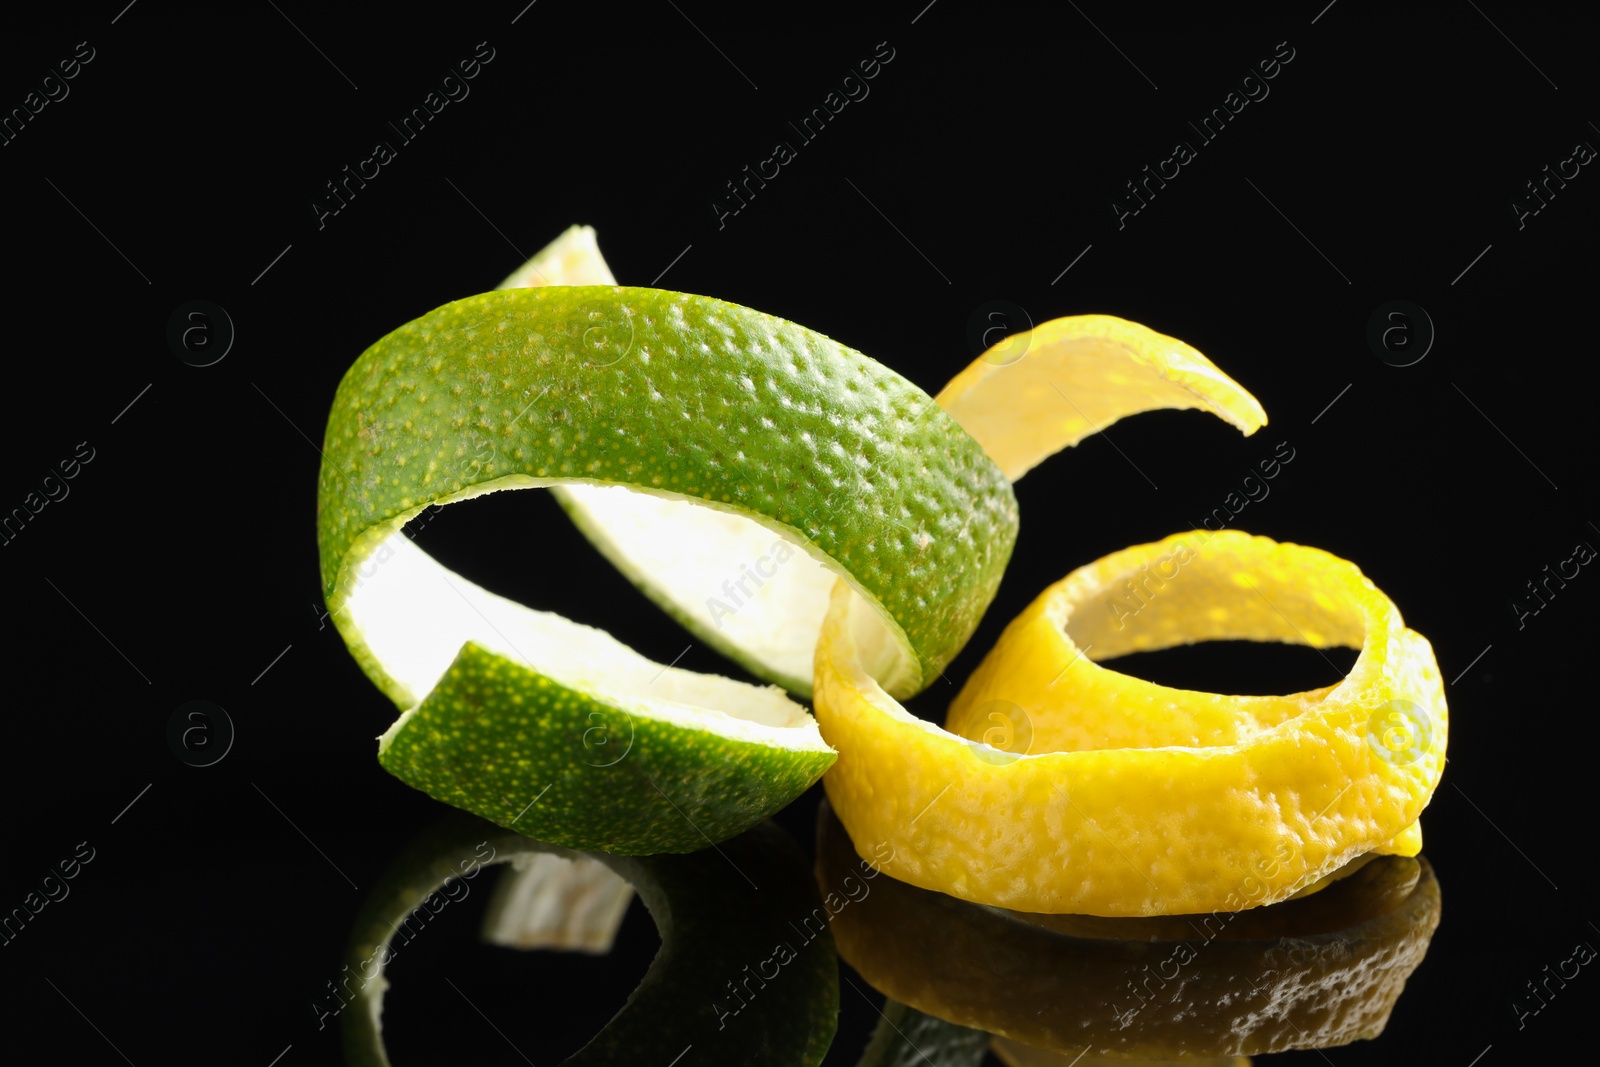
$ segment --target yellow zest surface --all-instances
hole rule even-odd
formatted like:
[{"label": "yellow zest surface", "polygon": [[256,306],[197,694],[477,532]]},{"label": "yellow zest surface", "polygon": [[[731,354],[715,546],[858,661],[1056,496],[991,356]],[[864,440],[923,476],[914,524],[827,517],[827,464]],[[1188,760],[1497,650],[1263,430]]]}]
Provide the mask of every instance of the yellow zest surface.
[{"label": "yellow zest surface", "polygon": [[1248,435],[1266,423],[1266,415],[1256,399],[1193,347],[1139,324],[1109,315],[1080,315],[1056,319],[998,343],[951,380],[935,399],[978,441],[1013,482],[1042,460],[1129,415],[1164,408],[1208,410]]},{"label": "yellow zest surface", "polygon": [[[1440,674],[1428,641],[1405,627],[1396,608],[1354,565],[1320,550],[1224,530],[1199,547],[1200,533],[1181,534],[1104,557],[1051,587],[1014,621],[956,701],[949,733],[910,715],[864,671],[850,630],[851,596],[837,589],[817,654],[816,709],[824,737],[841,755],[825,780],[829,798],[854,841],[894,850],[883,870],[901,880],[980,903],[1027,911],[1115,916],[1234,911],[1287,899],[1359,856],[1377,850],[1412,827],[1442,773],[1447,717]],[[1235,697],[1166,688],[1110,671],[1081,652],[1092,645],[1098,659],[1199,640],[1227,638],[1361,648],[1350,674],[1336,686],[1283,697]],[[998,698],[1016,706],[1033,724],[1029,754],[1009,753],[958,735],[986,727],[971,712]],[[1145,568],[1181,556],[1185,559],[1136,619],[1117,630],[1108,602]],[[1388,715],[1398,706],[1413,726],[1400,748],[1426,735],[1425,749],[1396,753]]]},{"label": "yellow zest surface", "polygon": [[[963,898],[1023,910],[1115,916],[1184,913],[1257,906],[1316,892],[1356,857],[1388,853],[1414,857],[1421,849],[1420,813],[1442,772],[1447,726],[1441,679],[1430,646],[1354,565],[1321,551],[1231,532],[1196,531],[1108,556],[1051,587],[1014,621],[951,707],[946,732],[915,717],[883,693],[866,668],[872,652],[856,648],[849,593],[836,590],[816,660],[816,713],[826,739],[841,755],[824,782],[838,814],[861,847],[895,846],[891,875]],[[1086,314],[1055,320],[997,344],[952,380],[937,398],[1014,481],[1048,457],[1127,415],[1160,408],[1206,409],[1249,435],[1267,421],[1257,400],[1191,346],[1119,317]],[[1217,638],[1362,648],[1356,667],[1336,686],[1285,696],[1233,696],[1172,689],[1110,671],[1097,660]]]}]

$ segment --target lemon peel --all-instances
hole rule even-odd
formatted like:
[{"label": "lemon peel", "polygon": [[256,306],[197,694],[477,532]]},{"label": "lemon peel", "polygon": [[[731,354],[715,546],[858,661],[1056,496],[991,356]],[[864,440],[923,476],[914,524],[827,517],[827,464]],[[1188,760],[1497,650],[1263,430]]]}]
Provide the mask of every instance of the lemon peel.
[{"label": "lemon peel", "polygon": [[[1259,603],[1237,608],[1249,567],[1213,574],[1220,548],[1255,543],[1233,531],[1207,551],[1208,566],[1188,566],[1187,597],[1168,596],[1128,628],[1114,598],[1133,593],[1132,580],[1171,583],[1200,547],[1142,558],[1108,557],[1125,588],[1099,589],[1108,614],[1091,618],[1081,651],[1046,609],[1049,593],[1022,614],[952,706],[947,733],[909,715],[877,685],[874,661],[854,647],[851,597],[837,587],[817,655],[816,711],[824,733],[842,754],[824,784],[851,830],[903,846],[895,858],[907,880],[971,899],[1043,911],[1080,911],[1108,915],[1152,914],[1237,903],[1252,906],[1319,892],[1358,854],[1420,852],[1421,832],[1415,816],[1436,784],[1444,745],[1442,687],[1428,643],[1383,613],[1336,612],[1322,573],[1300,586],[1292,569],[1266,567],[1304,623],[1304,633],[1282,611],[1268,618]],[[979,440],[1009,478],[1017,480],[1045,458],[1128,415],[1159,408],[1208,409],[1248,435],[1267,421],[1257,400],[1190,345],[1113,316],[1085,315],[1055,320],[992,347],[941,390],[937,402]],[[1306,782],[1282,781],[1260,792],[1282,768],[1243,762],[1244,780],[1229,780],[1228,756],[1265,744],[1268,731],[1287,732],[1333,691],[1347,697],[1352,682],[1295,697],[1235,698],[1204,694],[1173,700],[1139,680],[1091,672],[1096,658],[1221,636],[1355,646],[1371,638],[1359,666],[1387,653],[1384,627],[1391,625],[1418,699],[1398,695],[1372,708],[1367,728],[1389,767],[1413,764],[1411,781],[1381,811],[1328,806],[1333,820],[1365,819],[1358,832],[1345,827],[1325,841],[1293,824]],[[1208,850],[1203,816],[1220,801],[1255,810],[1254,833],[1223,820],[1240,839],[1222,853]],[[1064,789],[1082,788],[1076,779],[1054,780],[1069,768],[1093,774],[1104,809],[1088,816]],[[1108,821],[1144,845],[1143,864],[1164,863],[1159,884],[1104,832]],[[1253,865],[1270,868],[1274,879],[1247,901],[1228,891],[1228,881],[1252,876]],[[909,832],[938,802],[935,837],[916,843]],[[1343,759],[1299,764],[1311,776],[1360,762],[1342,749]],[[1340,564],[1370,589],[1354,567],[1324,553],[1299,561],[1303,565]],[[1343,721],[1335,735],[1347,744],[1361,732]],[[1074,576],[1092,585],[1106,559]],[[1067,687],[1059,684],[1079,659],[1086,663]],[[1282,862],[1272,856],[1280,842],[1290,850]],[[1366,800],[1371,781],[1349,803]]]},{"label": "lemon peel", "polygon": [[974,436],[1013,482],[1045,459],[1129,415],[1160,409],[1197,409],[1211,412],[1249,436],[1267,422],[1264,410],[1253,396],[1192,346],[1135,322],[1108,315],[1091,314],[1057,318],[993,346],[950,381],[936,397],[937,403]]},{"label": "lemon peel", "polygon": [[[1427,640],[1405,627],[1397,609],[1353,564],[1320,550],[1225,530],[1192,556],[1126,630],[1112,629],[1105,606],[1126,578],[1197,537],[1192,532],[1124,550],[1080,569],[1050,588],[1014,621],[963,690],[953,717],[956,727],[970,726],[963,710],[999,693],[1034,718],[1034,752],[1006,753],[917,719],[884,692],[863,666],[850,632],[852,600],[838,588],[817,653],[816,713],[824,736],[841,754],[824,780],[830,801],[855,840],[886,843],[892,854],[882,868],[897,879],[975,902],[1028,911],[1127,916],[1238,910],[1282,901],[1411,827],[1434,790],[1443,766],[1448,714],[1437,664]],[[1220,637],[1361,648],[1356,663],[1337,686],[1286,697],[1232,697],[1170,689],[1112,672],[1079,651],[1093,644],[1100,657]],[[1399,702],[1417,711],[1429,743],[1404,757],[1368,739],[1372,721]],[[1164,732],[1181,723],[1191,732],[1184,744],[1146,731],[1147,709]],[[1083,708],[1099,730],[1078,731],[1072,718]]]},{"label": "lemon peel", "polygon": [[[983,741],[989,717],[1018,712],[1027,723],[1031,752],[1118,748],[1209,747],[1237,743],[1301,714],[1328,696],[1332,686],[1287,696],[1234,696],[1174,689],[1098,668],[1096,661],[1195,641],[1225,638],[1360,647],[1349,635],[1319,642],[1314,622],[1301,630],[1262,593],[1242,599],[1258,620],[1224,619],[1213,584],[1176,581],[1199,555],[1213,548],[1226,553],[1240,541],[1238,532],[1197,530],[1190,535],[1174,535],[1154,557],[1132,550],[1112,555],[1046,591],[1016,619],[951,704],[944,728],[960,736]],[[1371,852],[1415,857],[1423,846],[1420,822],[1414,821]],[[1321,890],[1336,876],[1353,872],[1349,865],[1296,891],[1289,900]],[[1432,719],[1407,712],[1401,714],[1402,728],[1431,727]],[[1296,585],[1293,595],[1322,601],[1323,594]],[[1160,608],[1130,624],[1133,614],[1158,603]],[[1254,587],[1246,571],[1240,570],[1230,580]],[[1280,569],[1273,579],[1281,589],[1291,576]],[[1069,669],[1081,657],[1088,664],[1074,675]],[[1319,567],[1323,556],[1311,555],[1304,565]]]}]

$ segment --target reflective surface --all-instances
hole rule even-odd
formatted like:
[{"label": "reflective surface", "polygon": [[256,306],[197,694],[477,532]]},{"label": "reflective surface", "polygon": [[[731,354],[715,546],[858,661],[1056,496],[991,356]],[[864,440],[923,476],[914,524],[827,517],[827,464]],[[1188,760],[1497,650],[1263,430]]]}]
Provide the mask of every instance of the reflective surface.
[{"label": "reflective surface", "polygon": [[[312,513],[322,431],[341,375],[373,339],[449,300],[486,291],[571,223],[594,224],[619,280],[727,299],[819,330],[936,391],[1001,333],[1073,313],[1117,314],[1193,343],[1259,397],[1271,421],[1248,439],[1196,412],[1157,412],[1114,425],[1017,483],[1022,526],[1007,578],[967,649],[911,710],[936,722],[1009,620],[1076,565],[1177,530],[1229,528],[1322,547],[1358,563],[1436,648],[1451,713],[1450,762],[1423,822],[1446,910],[1377,1039],[1258,1057],[1265,1065],[1497,1067],[1592,1060],[1600,888],[1590,859],[1600,721],[1589,708],[1597,605],[1592,332],[1600,185],[1591,161],[1597,69],[1582,14],[1504,5],[1134,5],[826,4],[724,12],[700,3],[447,5],[407,10],[121,1],[13,11],[0,40],[8,300],[0,583],[6,614],[6,835],[0,882],[4,1062],[330,1067],[344,1062],[341,1015],[323,1018],[363,902],[440,807],[379,767],[376,739],[395,719],[323,614]],[[603,1030],[648,973],[664,936],[635,896],[607,953],[510,950],[479,938],[505,868],[491,866],[437,896],[386,967],[385,1032],[395,1066],[560,1064]],[[637,592],[543,493],[501,493],[416,518],[416,546],[493,592],[606,630],[657,662],[703,672],[739,671]],[[1221,692],[1283,694],[1336,682],[1349,660],[1308,650],[1276,664],[1195,647],[1155,681]],[[855,1067],[888,1009],[882,992],[841,961],[838,1026],[826,1067]],[[800,848],[799,883],[812,886],[816,789],[774,819]],[[864,99],[825,98],[886,42]],[[685,1047],[644,1040],[630,1062],[668,1067]],[[675,1067],[739,1065],[709,1038]],[[706,885],[744,879],[712,850]],[[785,970],[759,996],[789,1004]],[[1231,947],[1219,935],[1184,971]]]},{"label": "reflective surface", "polygon": [[[406,848],[365,903],[352,934],[346,965],[324,1011],[342,1011],[347,1061],[360,1067],[385,1067],[392,1062],[382,1034],[386,964],[400,941],[410,942],[412,915],[436,911],[461,880],[475,877],[485,865],[510,863],[517,875],[542,874],[534,862],[551,857],[571,863],[600,862],[633,886],[657,923],[663,946],[625,1008],[565,1063],[576,1066],[626,1063],[643,1044],[690,1049],[715,1043],[729,1059],[784,1065],[818,1064],[832,1041],[838,1013],[838,981],[833,943],[820,900],[805,875],[803,852],[785,832],[768,822],[713,848],[686,855],[627,857],[575,852],[531,840],[462,812],[437,822]],[[617,913],[601,914],[580,930],[574,916],[594,889],[555,874],[519,893],[514,879],[496,898],[486,922],[487,931],[537,927],[571,930],[569,938],[544,938],[546,947],[603,949]],[[781,979],[782,996],[767,993]],[[742,879],[725,877],[730,866]]]},{"label": "reflective surface", "polygon": [[[662,1043],[732,1062],[812,1067],[830,1053],[839,1014],[839,959],[885,999],[860,1067],[927,1061],[939,1067],[977,1066],[988,1050],[1013,1067],[1111,1056],[1116,1062],[1218,1062],[1288,1050],[1329,1048],[1379,1036],[1440,921],[1440,890],[1428,861],[1381,856],[1309,898],[1241,913],[1137,919],[1026,915],[969,903],[895,881],[864,860],[825,801],[818,810],[814,871],[791,836],[772,823],[692,855],[632,858],[577,852],[539,843],[460,812],[438,820],[403,849],[361,908],[343,967],[317,1005],[320,1021],[338,1017],[350,1065],[382,1067],[394,1062],[383,1032],[387,969],[429,921],[486,869],[510,863],[484,917],[482,936],[503,946],[605,954],[611,950],[630,883],[661,931],[661,948],[625,1006],[567,1064],[624,1064],[641,1044]],[[869,1004],[877,1000],[846,975],[845,980]]]},{"label": "reflective surface", "polygon": [[1428,861],[1383,856],[1310,898],[1238,913],[1135,919],[1024,915],[971,904],[869,873],[837,819],[825,804],[819,816],[816,875],[826,897],[859,893],[835,913],[833,929],[841,957],[881,992],[931,1014],[1049,1050],[1157,1058],[1234,1056],[1341,1045],[1380,1034],[1412,971],[1420,964],[1440,917],[1440,891]]}]

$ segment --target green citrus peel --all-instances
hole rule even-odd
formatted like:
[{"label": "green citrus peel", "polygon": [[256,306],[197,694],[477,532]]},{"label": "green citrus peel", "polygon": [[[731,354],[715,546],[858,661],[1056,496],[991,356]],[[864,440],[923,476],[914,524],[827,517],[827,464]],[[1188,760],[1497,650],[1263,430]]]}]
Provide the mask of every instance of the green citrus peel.
[{"label": "green citrus peel", "polygon": [[[319,487],[318,535],[325,595],[338,628],[361,667],[403,712],[380,742],[380,762],[407,783],[500,824],[565,846],[641,854],[704,848],[779,810],[819,778],[835,758],[808,712],[779,690],[654,663],[599,630],[506,600],[446,570],[405,536],[403,525],[426,508],[505,489],[553,487],[604,552],[690,628],[764,679],[808,696],[813,652],[833,581],[843,580],[863,602],[860,641],[888,690],[905,697],[925,687],[965,643],[994,594],[1016,536],[1017,508],[1007,480],[978,444],[914,385],[865,356],[787,321],[707,297],[611,285],[502,290],[450,303],[401,327],[369,348],[341,381],[328,422]],[[574,562],[539,558],[536,566],[570,568]]]}]

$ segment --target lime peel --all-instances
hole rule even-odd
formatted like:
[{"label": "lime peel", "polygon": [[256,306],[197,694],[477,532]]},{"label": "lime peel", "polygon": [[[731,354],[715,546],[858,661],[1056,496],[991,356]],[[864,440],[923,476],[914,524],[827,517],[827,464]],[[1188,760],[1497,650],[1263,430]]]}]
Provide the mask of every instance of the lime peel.
[{"label": "lime peel", "polygon": [[[647,852],[699,848],[780,809],[818,778],[835,757],[807,713],[778,689],[697,674],[647,660],[600,631],[524,607],[453,575],[410,542],[403,525],[427,508],[510,488],[557,487],[575,518],[648,594],[679,606],[681,620],[764,677],[805,693],[825,599],[817,591],[843,577],[862,600],[863,637],[889,687],[906,696],[927,684],[966,641],[995,591],[1015,537],[1016,503],[1004,476],[949,416],[912,418],[929,400],[913,385],[868,358],[791,323],[713,299],[649,289],[568,286],[506,290],[454,302],[402,327],[370,348],[343,379],[329,419],[319,491],[319,548],[330,613],[359,664],[404,713],[380,741],[380,760],[409,783],[485,817],[569,846]],[[793,554],[762,590],[766,599],[728,620],[707,618],[685,591],[717,592],[735,545],[785,545]],[[584,803],[615,750],[591,751],[589,740],[626,727],[634,742],[623,770],[606,775],[604,802]],[[683,544],[721,545],[695,568],[672,568]],[[627,540],[627,512],[652,541]]]}]

